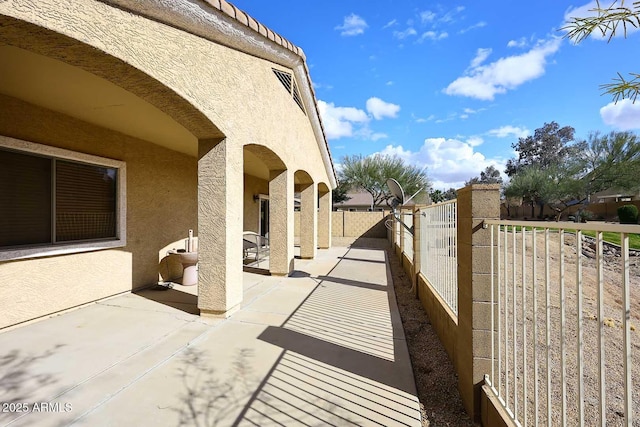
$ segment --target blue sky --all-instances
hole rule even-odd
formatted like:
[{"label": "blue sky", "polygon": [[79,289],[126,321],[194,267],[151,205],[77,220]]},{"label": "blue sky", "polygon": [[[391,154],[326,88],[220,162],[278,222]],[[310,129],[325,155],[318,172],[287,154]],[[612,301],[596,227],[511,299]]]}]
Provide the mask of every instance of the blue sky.
[{"label": "blue sky", "polygon": [[595,1],[577,1],[539,0],[535,2],[483,1],[436,2],[411,0],[331,0],[321,1],[279,0],[236,0],[235,5],[304,50],[334,161],[338,166],[344,155],[383,153],[395,154],[421,167],[425,165],[435,188],[459,187],[490,164],[502,171],[506,160],[516,155],[510,145],[550,121],[575,128],[577,138],[585,140],[591,131],[640,130],[640,103],[620,102],[614,105],[610,97],[601,95],[600,84],[607,83],[618,73],[640,72],[639,31],[629,33],[627,39],[618,36],[610,42],[593,37],[576,46],[562,37],[561,28],[567,17],[580,15],[595,5]]}]

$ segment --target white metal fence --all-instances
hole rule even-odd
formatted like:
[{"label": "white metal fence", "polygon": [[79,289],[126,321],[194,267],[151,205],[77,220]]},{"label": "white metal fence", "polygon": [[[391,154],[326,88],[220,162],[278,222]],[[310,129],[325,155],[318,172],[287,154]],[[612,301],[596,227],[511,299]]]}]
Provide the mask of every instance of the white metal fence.
[{"label": "white metal fence", "polygon": [[[404,232],[404,252],[409,259],[413,259],[414,250],[413,247],[413,234],[406,228],[402,226],[402,232]],[[401,218],[406,226],[410,229],[413,225],[414,221],[413,211],[406,213],[402,214]]]},{"label": "white metal fence", "polygon": [[[492,260],[492,311],[491,356],[494,361],[488,381],[492,390],[517,425],[599,425],[640,425],[640,391],[638,385],[640,370],[638,330],[640,318],[640,256],[629,248],[629,238],[640,231],[640,226],[532,222],[486,221],[491,230]],[[605,232],[607,239],[619,239],[620,247],[604,242]]]},{"label": "white metal fence", "polygon": [[442,203],[429,206],[420,210],[420,271],[457,316],[458,307],[457,256],[457,230],[456,226],[457,206],[457,200]]}]

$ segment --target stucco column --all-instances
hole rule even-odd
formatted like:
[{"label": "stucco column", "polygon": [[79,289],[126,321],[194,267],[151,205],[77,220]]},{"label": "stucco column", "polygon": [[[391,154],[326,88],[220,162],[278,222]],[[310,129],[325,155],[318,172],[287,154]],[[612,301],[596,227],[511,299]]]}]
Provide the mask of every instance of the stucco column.
[{"label": "stucco column", "polygon": [[202,315],[226,317],[239,308],[243,294],[242,271],[242,228],[243,156],[241,144],[233,144],[226,139],[199,140],[198,179],[198,307]]},{"label": "stucco column", "polygon": [[300,256],[304,259],[314,259],[317,253],[317,185],[312,183],[301,186],[300,191],[300,198],[301,202],[300,213]]},{"label": "stucco column", "polygon": [[322,249],[326,249],[331,247],[332,223],[331,219],[332,211],[332,191],[320,192],[318,219],[318,247]]},{"label": "stucco column", "polygon": [[293,174],[286,170],[270,171],[269,194],[269,217],[270,271],[272,275],[287,275],[294,269],[294,215],[293,217],[294,203],[293,197],[294,189],[294,185]]},{"label": "stucco column", "polygon": [[458,385],[465,408],[472,418],[478,419],[480,412],[480,396],[484,374],[491,374],[491,251],[490,228],[484,229],[482,225],[483,221],[500,219],[500,203],[499,184],[474,184],[458,191],[457,195],[458,223],[457,228],[458,250],[458,308],[457,363],[459,378]]}]

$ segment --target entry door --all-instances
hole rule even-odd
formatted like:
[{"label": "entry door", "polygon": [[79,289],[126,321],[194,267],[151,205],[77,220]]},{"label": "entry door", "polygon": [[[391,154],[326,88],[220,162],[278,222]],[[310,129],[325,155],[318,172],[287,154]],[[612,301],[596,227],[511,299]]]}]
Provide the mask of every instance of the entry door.
[{"label": "entry door", "polygon": [[265,197],[260,197],[259,228],[259,234],[264,237],[268,237],[269,229],[269,199]]}]

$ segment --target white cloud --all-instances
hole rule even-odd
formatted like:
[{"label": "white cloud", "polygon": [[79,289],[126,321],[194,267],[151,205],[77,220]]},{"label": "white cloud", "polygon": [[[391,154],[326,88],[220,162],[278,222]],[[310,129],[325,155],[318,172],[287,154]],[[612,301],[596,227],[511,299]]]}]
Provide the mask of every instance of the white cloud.
[{"label": "white cloud", "polygon": [[390,21],[382,27],[384,29],[389,28],[389,27],[397,25],[397,19],[394,19]]},{"label": "white cloud", "polygon": [[442,18],[439,19],[440,22],[446,23],[450,23],[455,22],[455,17],[460,13],[465,10],[465,6],[458,6],[445,14]]},{"label": "white cloud", "polygon": [[487,24],[485,21],[481,21],[477,23],[470,26],[459,31],[459,34],[463,34],[470,31],[487,26]]},{"label": "white cloud", "polygon": [[410,27],[403,31],[395,31],[393,32],[393,36],[397,39],[401,40],[406,38],[410,36],[414,36],[418,34],[417,33],[415,29],[411,27]]},{"label": "white cloud", "polygon": [[399,105],[388,103],[376,97],[370,97],[366,102],[366,109],[376,120],[380,120],[385,117],[395,118],[400,109]]},{"label": "white cloud", "polygon": [[436,15],[434,12],[430,11],[426,10],[428,11],[423,11],[419,13],[420,18],[422,23],[424,24],[426,23],[433,22],[436,17]]},{"label": "white cloud", "polygon": [[441,40],[448,37],[448,33],[446,32],[440,32],[440,33],[433,31],[428,31],[424,33],[423,33],[418,40],[420,43],[426,40]]},{"label": "white cloud", "polygon": [[[598,12],[593,10],[598,8],[602,9],[606,9],[612,6],[615,8],[618,7],[622,7],[623,1],[604,0],[600,1],[600,5],[594,0],[582,6],[574,8],[569,8],[565,13],[563,27],[567,26],[571,22],[572,18],[582,18],[598,16]],[[608,31],[604,36],[600,30],[597,29],[591,33],[590,37],[600,40],[607,40],[610,34]],[[632,25],[626,25],[626,35],[628,35],[639,30],[640,28],[635,27]],[[619,27],[615,37],[624,37],[625,33],[623,27]],[[632,7],[628,5],[624,7]]]},{"label": "white cloud", "polygon": [[337,107],[332,103],[328,103],[318,100],[318,109],[322,119],[326,135],[328,139],[338,139],[342,137],[349,137],[354,136],[354,125],[361,125],[365,124],[370,120],[365,111],[352,107]]},{"label": "white cloud", "polygon": [[517,87],[526,82],[538,78],[544,74],[547,63],[547,58],[557,52],[561,44],[561,38],[554,38],[540,43],[527,52],[522,54],[499,59],[496,61],[486,65],[473,66],[473,60],[470,68],[463,76],[456,79],[444,90],[445,94],[464,96],[484,100],[493,100],[496,94],[502,94]]},{"label": "white cloud", "polygon": [[517,40],[511,40],[507,43],[507,47],[512,48],[523,48],[527,46],[527,39],[523,37]]},{"label": "white cloud", "polygon": [[363,34],[365,30],[368,26],[365,20],[359,16],[352,13],[344,18],[343,24],[340,26],[336,26],[335,29],[341,31],[341,35],[346,36],[353,36]]},{"label": "white cloud", "polygon": [[470,66],[471,68],[475,68],[481,65],[489,56],[492,52],[492,48],[478,48],[476,54],[476,55],[472,61]]},{"label": "white cloud", "polygon": [[609,125],[623,131],[636,129],[640,129],[640,102],[633,103],[630,99],[625,99],[614,103],[612,102],[600,109],[600,114],[605,124]]},{"label": "white cloud", "polygon": [[395,84],[394,81],[387,81],[386,84],[387,86],[391,86]]},{"label": "white cloud", "polygon": [[488,135],[494,136],[500,138],[504,138],[512,136],[519,138],[525,138],[530,135],[530,131],[526,128],[520,127],[515,127],[510,125],[506,125],[499,128],[493,129],[487,132]]},{"label": "white cloud", "polygon": [[405,150],[402,146],[387,145],[381,154],[397,155],[408,163],[419,166],[428,165],[428,174],[434,183],[434,187],[445,190],[451,187],[461,188],[467,180],[478,175],[488,166],[493,166],[500,170],[504,169],[505,159],[499,158],[488,159],[474,148],[482,144],[482,138],[474,137],[465,141],[458,139],[434,138],[427,138],[418,151]]}]

